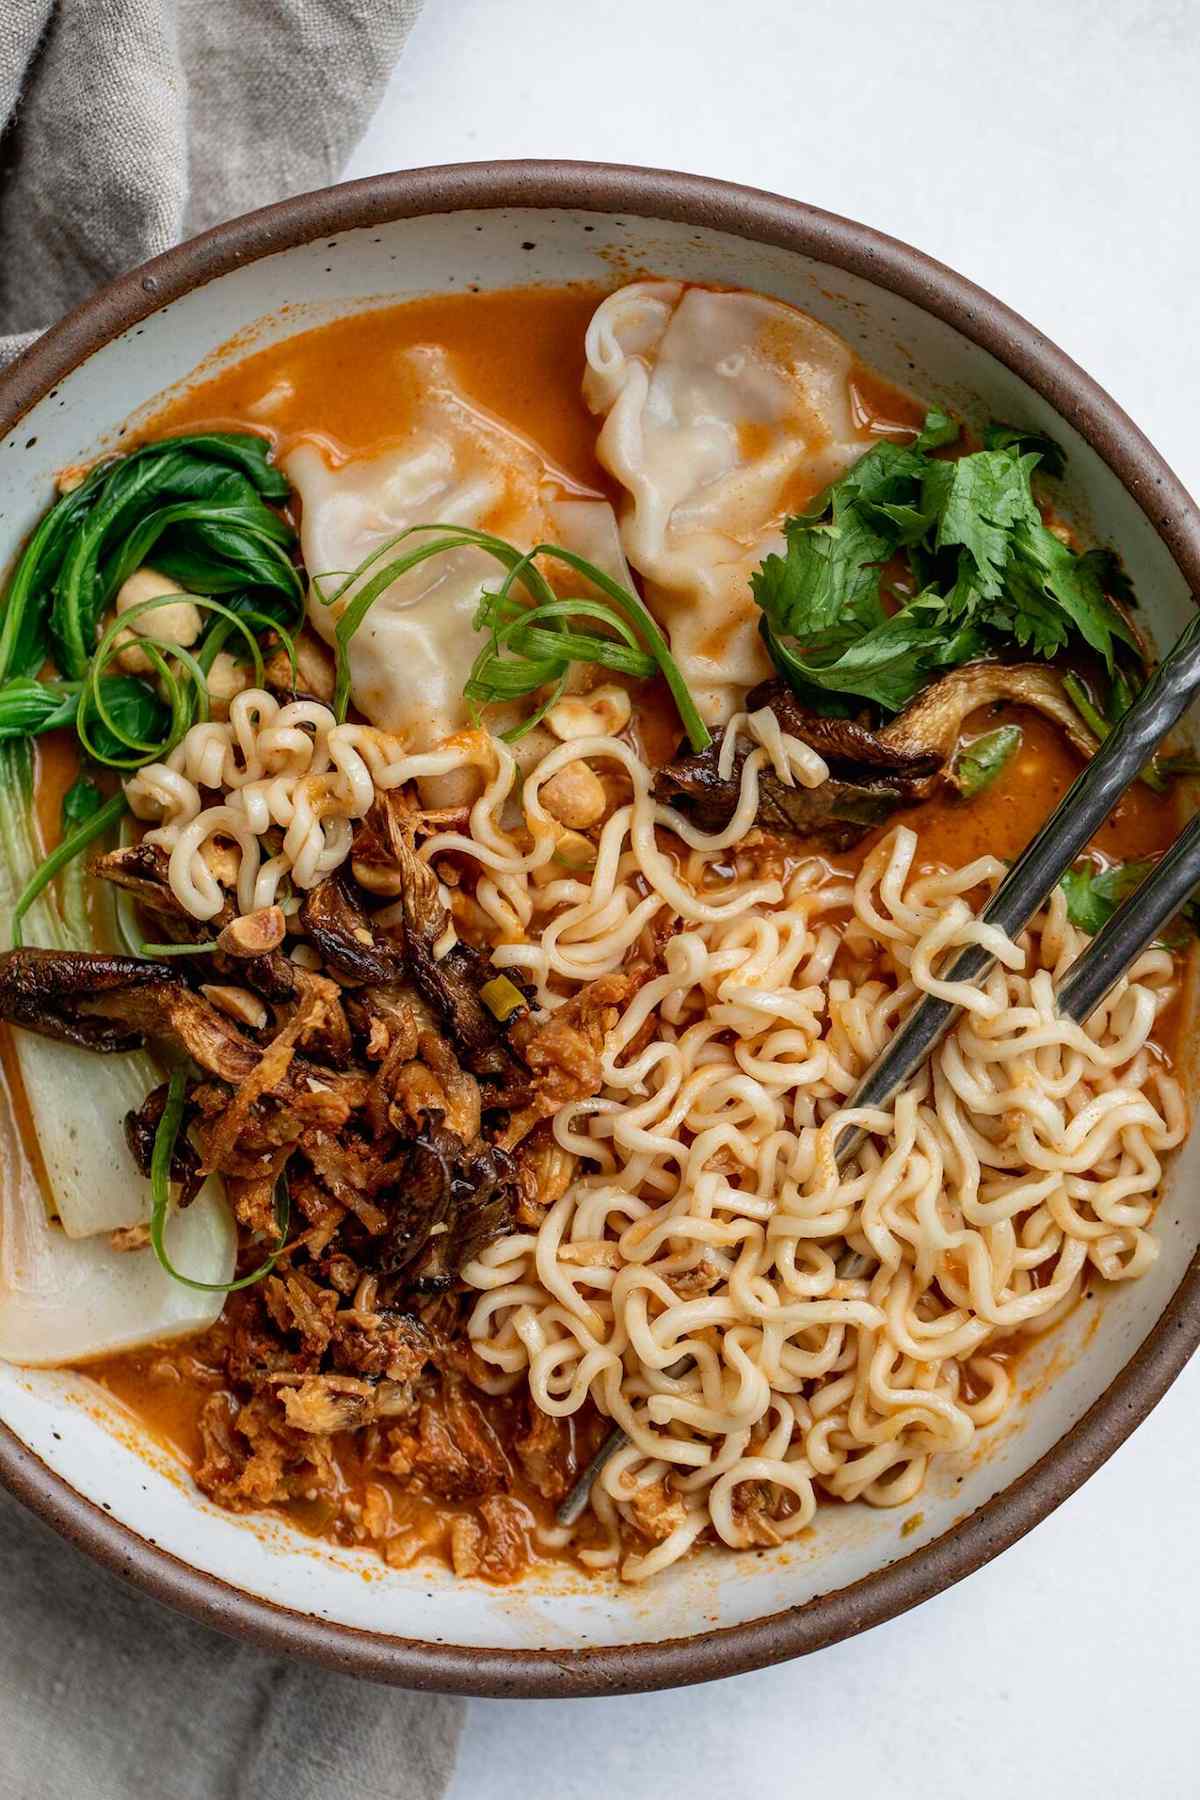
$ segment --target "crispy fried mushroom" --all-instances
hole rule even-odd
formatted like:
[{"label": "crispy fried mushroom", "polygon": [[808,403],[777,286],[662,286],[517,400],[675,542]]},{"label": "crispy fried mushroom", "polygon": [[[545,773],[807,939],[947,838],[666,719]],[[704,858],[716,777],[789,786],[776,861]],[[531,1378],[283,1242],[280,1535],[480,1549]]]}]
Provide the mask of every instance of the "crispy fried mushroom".
[{"label": "crispy fried mushroom", "polygon": [[[787,684],[777,679],[762,683],[746,697],[750,712],[768,705],[784,730],[816,750],[829,765],[829,778],[814,788],[783,783],[769,768],[760,771],[757,825],[768,832],[818,836],[837,847],[846,846],[888,818],[899,806],[926,798],[939,782],[955,783],[954,752],[967,717],[1000,700],[1031,706],[1053,721],[1082,755],[1091,757],[1098,744],[1068,699],[1058,672],[1044,665],[975,662],[948,673],[926,689],[887,725],[876,731],[853,719],[831,718],[807,710]],[[719,773],[720,737],[704,753],[678,757],[658,771],[654,793],[664,803],[680,805],[705,829],[720,829],[732,818],[740,795],[742,769],[751,746],[740,741],[728,777]]]}]

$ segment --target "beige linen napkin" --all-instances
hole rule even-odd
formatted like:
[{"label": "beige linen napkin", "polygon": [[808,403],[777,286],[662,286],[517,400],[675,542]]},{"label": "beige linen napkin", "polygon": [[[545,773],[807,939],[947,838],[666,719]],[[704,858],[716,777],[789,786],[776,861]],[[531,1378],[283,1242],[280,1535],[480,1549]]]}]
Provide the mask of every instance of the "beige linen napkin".
[{"label": "beige linen napkin", "polygon": [[[112,276],[225,217],[335,179],[374,109],[421,0],[0,0],[0,360]],[[396,1692],[256,1651],[176,1616],[104,1573],[0,1494],[0,1794],[7,1800],[406,1800],[436,1800],[451,1779],[462,1703]]]},{"label": "beige linen napkin", "polygon": [[418,12],[422,0],[0,0],[0,334],[28,333],[43,328],[107,280],[188,236],[244,211],[336,180],[373,112]]},{"label": "beige linen napkin", "polygon": [[94,1566],[0,1493],[0,1793],[8,1800],[438,1800],[452,1775],[462,1702],[385,1688],[257,1651],[168,1611]]}]

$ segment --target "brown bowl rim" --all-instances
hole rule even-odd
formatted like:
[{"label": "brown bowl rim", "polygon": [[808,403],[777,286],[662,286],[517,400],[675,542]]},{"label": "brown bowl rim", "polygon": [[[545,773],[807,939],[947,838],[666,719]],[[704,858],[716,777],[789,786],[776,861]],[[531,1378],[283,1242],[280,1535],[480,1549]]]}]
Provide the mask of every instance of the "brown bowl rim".
[{"label": "brown bowl rim", "polygon": [[[464,210],[567,208],[689,224],[796,251],[870,280],[943,320],[1020,376],[1091,444],[1141,507],[1193,592],[1200,591],[1200,509],[1132,420],[1081,368],[1025,319],[945,265],[870,227],[795,200],[702,176],[625,166],[559,160],[440,166],[385,173],[292,198],[228,222],[157,257],[101,289],[35,342],[0,378],[0,434],[7,435],[26,411],[91,354],[153,312],[247,262],[325,237],[407,217]],[[1104,1395],[1030,1470],[939,1538],[851,1585],[765,1618],[668,1641],[589,1649],[486,1649],[399,1638],[321,1620],[252,1596],[152,1545],[69,1486],[4,1426],[0,1427],[0,1480],[20,1501],[107,1569],[208,1625],[276,1652],[301,1655],[347,1673],[413,1688],[495,1697],[575,1697],[654,1690],[732,1675],[812,1652],[894,1617],[977,1570],[1045,1518],[1105,1461],[1158,1402],[1200,1341],[1200,1253],[1155,1326]]]}]

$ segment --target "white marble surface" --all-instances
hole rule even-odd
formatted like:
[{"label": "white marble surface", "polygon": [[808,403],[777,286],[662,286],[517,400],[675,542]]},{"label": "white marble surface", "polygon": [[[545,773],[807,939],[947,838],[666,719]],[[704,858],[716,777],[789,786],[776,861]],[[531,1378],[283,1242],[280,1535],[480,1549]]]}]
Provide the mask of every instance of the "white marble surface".
[{"label": "white marble surface", "polygon": [[[1071,353],[1126,406],[1193,490],[1200,485],[1200,369],[1194,327],[1200,268],[1194,181],[1200,137],[1200,7],[1180,0],[751,0],[426,0],[426,13],[350,173],[445,161],[540,155],[634,162],[701,171],[788,193],[875,224],[937,255],[1013,304]],[[594,1800],[595,1795],[790,1795],[834,1784],[893,1800],[1010,1800],[1016,1792],[1082,1800],[1149,1792],[1165,1800],[1200,1792],[1196,1729],[1200,1368],[1192,1367],[1129,1444],[1067,1505],[997,1563],[915,1613],[803,1662],[680,1693],[604,1702],[472,1703],[452,1800]]]}]

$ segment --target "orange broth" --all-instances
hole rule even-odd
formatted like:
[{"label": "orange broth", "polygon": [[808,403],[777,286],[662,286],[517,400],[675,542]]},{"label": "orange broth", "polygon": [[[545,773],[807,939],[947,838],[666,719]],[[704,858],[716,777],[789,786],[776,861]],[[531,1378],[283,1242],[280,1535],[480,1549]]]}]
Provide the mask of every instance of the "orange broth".
[{"label": "orange broth", "polygon": [[[402,434],[411,393],[398,353],[420,344],[438,344],[448,353],[457,382],[472,401],[530,439],[572,487],[612,496],[612,483],[595,459],[596,423],[581,399],[585,328],[603,291],[583,286],[446,296],[358,313],[254,352],[219,372],[197,379],[135,430],[136,440],[201,428],[253,429],[266,433],[283,455],[303,436],[320,435],[334,460],[380,451]],[[1079,758],[1044,719],[1024,708],[1001,705],[971,722],[980,731],[1011,719],[1023,728],[1022,747],[999,781],[975,801],[939,798],[895,816],[920,830],[919,862],[961,865],[982,854],[1014,858],[1051,811],[1080,769]],[[190,1467],[202,1456],[198,1417],[220,1380],[201,1339],[95,1362],[90,1372]],[[353,1433],[337,1439],[337,1459],[345,1494],[360,1503],[368,1484],[384,1488],[395,1523],[430,1552],[447,1556],[450,1523],[463,1508],[422,1494],[375,1469],[364,1470]],[[1095,848],[1115,861],[1162,852],[1178,830],[1176,804],[1138,786],[1122,801],[1095,841]],[[923,407],[861,366],[852,382],[856,421],[862,429],[896,436],[919,425]],[[663,682],[645,684],[637,702],[643,747],[652,761],[666,760],[678,741],[678,725]],[[38,802],[47,843],[54,842],[60,797],[75,773],[71,745],[44,740],[40,746]],[[334,1533],[330,1506],[295,1503],[284,1510],[294,1523],[315,1534],[357,1541],[343,1521]],[[503,1441],[514,1433],[513,1402],[478,1399]],[[530,1521],[550,1522],[551,1506],[519,1478],[512,1492],[529,1507]],[[584,1461],[603,1433],[603,1421],[590,1413],[580,1419],[577,1452]],[[878,835],[838,862],[856,864]],[[9,1047],[2,1060],[7,1081],[16,1081]],[[1173,1041],[1178,1016],[1164,1022]]]},{"label": "orange broth", "polygon": [[458,383],[467,398],[537,444],[548,463],[579,489],[609,494],[613,485],[595,458],[596,423],[581,396],[586,328],[603,291],[584,285],[442,296],[356,313],[257,351],[211,377],[193,382],[137,428],[137,440],[205,428],[252,429],[265,433],[283,458],[304,438],[321,437],[335,460],[379,452],[401,437],[412,402],[411,380],[400,354],[421,345],[437,345],[449,354]]}]

